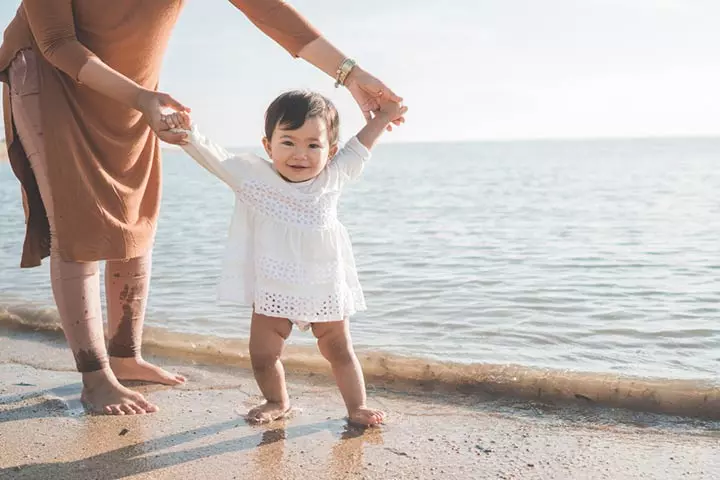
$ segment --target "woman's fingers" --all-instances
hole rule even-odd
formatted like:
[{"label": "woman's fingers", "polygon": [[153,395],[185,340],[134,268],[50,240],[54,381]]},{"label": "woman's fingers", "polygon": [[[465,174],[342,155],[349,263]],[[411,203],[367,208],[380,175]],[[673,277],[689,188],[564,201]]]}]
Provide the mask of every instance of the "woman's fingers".
[{"label": "woman's fingers", "polygon": [[176,111],[181,112],[190,112],[191,110],[178,101],[168,94],[163,93],[159,93],[159,99],[162,106],[169,107]]},{"label": "woman's fingers", "polygon": [[190,116],[185,112],[174,112],[174,113],[161,116],[161,121],[170,129],[179,128],[186,129],[190,129],[191,124],[190,120]]},{"label": "woman's fingers", "polygon": [[179,145],[183,145],[187,144],[187,134],[184,132],[172,132],[168,130],[162,130],[156,132],[157,136],[163,141],[172,144]]},{"label": "woman's fingers", "polygon": [[389,101],[395,102],[399,103],[403,101],[402,97],[400,97],[396,94],[388,87],[381,82],[380,83],[381,88],[378,96],[382,96],[384,100]]},{"label": "woman's fingers", "polygon": [[[142,112],[147,122],[154,133],[163,141],[171,144],[182,145],[187,144],[187,136],[185,132],[171,132],[172,129],[180,128],[184,125],[189,123],[189,117],[188,113],[190,109],[167,94],[154,91],[145,91],[139,96],[137,109]],[[176,111],[167,115],[162,112],[168,108]]]}]

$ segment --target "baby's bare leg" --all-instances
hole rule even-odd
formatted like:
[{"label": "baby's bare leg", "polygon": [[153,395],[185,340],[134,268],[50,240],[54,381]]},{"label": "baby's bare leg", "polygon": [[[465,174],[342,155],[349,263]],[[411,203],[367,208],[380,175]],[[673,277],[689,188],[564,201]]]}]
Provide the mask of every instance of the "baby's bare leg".
[{"label": "baby's bare leg", "polygon": [[330,362],[335,379],[345,403],[350,421],[356,423],[368,426],[382,423],[386,414],[379,410],[367,408],[365,384],[361,367],[353,348],[349,330],[349,325],[347,321],[340,321],[336,322],[312,323],[312,330],[318,341],[318,347],[323,356]]},{"label": "baby's bare leg", "polygon": [[281,418],[286,415],[290,407],[285,380],[285,373],[280,358],[284,347],[285,341],[291,333],[292,325],[288,319],[267,316],[253,312],[251,327],[249,347],[252,366],[255,378],[262,393],[266,400],[264,404],[258,406],[249,411],[246,418],[250,423],[266,423]]}]

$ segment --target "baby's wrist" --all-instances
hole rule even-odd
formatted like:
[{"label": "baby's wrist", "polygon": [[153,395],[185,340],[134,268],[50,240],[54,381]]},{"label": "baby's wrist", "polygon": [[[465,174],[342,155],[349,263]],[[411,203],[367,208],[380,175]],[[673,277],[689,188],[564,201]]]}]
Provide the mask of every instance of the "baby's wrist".
[{"label": "baby's wrist", "polygon": [[388,124],[392,122],[393,118],[389,113],[380,111],[375,114],[374,119],[376,119],[379,123]]}]

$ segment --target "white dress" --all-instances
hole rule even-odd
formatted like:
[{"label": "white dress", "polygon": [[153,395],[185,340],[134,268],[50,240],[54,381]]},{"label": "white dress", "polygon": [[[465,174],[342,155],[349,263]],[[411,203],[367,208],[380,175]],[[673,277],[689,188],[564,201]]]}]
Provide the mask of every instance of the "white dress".
[{"label": "white dress", "polygon": [[219,293],[221,299],[254,307],[255,312],[271,316],[287,318],[305,329],[310,323],[344,320],[355,313],[367,309],[357,273],[349,235],[337,216],[338,199],[345,183],[359,177],[371,152],[354,137],[333,157],[319,176],[302,183],[287,182],[277,173],[271,162],[253,154],[232,154],[209,140],[194,127],[188,134],[188,144],[182,148],[200,164],[233,189],[236,199],[226,249]]}]

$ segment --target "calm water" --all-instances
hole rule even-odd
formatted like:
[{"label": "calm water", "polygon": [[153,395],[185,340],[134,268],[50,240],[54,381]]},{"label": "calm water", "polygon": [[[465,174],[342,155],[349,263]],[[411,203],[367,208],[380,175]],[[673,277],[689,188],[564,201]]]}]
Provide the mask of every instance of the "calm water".
[{"label": "calm water", "polygon": [[[363,179],[346,193],[340,213],[352,236],[370,310],[352,319],[353,336],[359,348],[474,363],[517,363],[530,366],[663,377],[720,380],[720,198],[720,140],[698,140],[488,143],[387,145],[378,147]],[[233,199],[227,188],[178,152],[165,154],[164,199],[156,247],[148,324],[179,332],[241,338],[248,335],[248,310],[215,303],[215,285]],[[47,266],[30,270],[17,269],[23,228],[18,186],[8,165],[0,165],[0,305],[52,305]],[[297,344],[311,344],[313,335],[296,333],[290,339]]]}]

